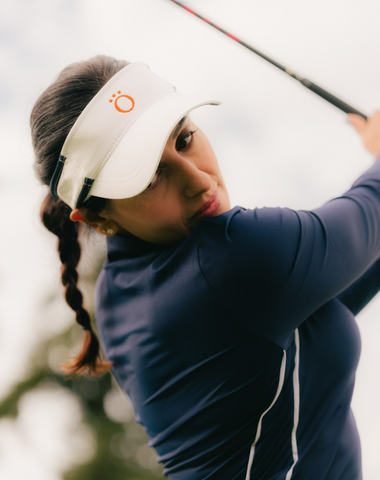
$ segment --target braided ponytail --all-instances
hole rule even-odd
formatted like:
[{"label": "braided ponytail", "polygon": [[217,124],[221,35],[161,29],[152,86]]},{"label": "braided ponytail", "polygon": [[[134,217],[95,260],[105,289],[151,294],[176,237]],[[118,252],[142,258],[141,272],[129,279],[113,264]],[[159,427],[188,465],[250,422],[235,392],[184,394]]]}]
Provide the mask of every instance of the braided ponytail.
[{"label": "braided ponytail", "polygon": [[[76,120],[87,104],[113,75],[128,64],[124,61],[118,61],[113,58],[99,55],[85,62],[81,62],[70,65],[63,70],[56,80],[38,99],[32,111],[30,119],[33,145],[36,157],[34,168],[38,177],[43,184],[48,185],[55,169],[65,139]],[[62,263],[61,277],[65,290],[65,298],[68,304],[76,312],[76,321],[84,328],[84,338],[82,348],[78,355],[61,366],[66,374],[79,374],[87,372],[92,375],[100,374],[112,368],[112,363],[100,360],[98,339],[92,328],[89,314],[83,306],[83,296],[77,286],[78,280],[77,267],[82,253],[78,239],[80,223],[70,221],[71,208],[62,201],[53,197],[48,193],[41,207],[41,220],[45,227],[58,237],[58,252]],[[107,200],[92,196],[87,203],[87,208],[97,213],[107,206]]]},{"label": "braided ponytail", "polygon": [[87,311],[83,306],[83,297],[81,291],[77,288],[78,277],[78,273],[76,269],[80,259],[81,253],[78,237],[79,223],[71,221],[69,217],[71,210],[65,203],[52,197],[49,192],[42,205],[41,212],[41,220],[46,228],[58,237],[58,252],[62,263],[61,272],[62,283],[65,288],[65,298],[68,304],[76,314],[76,321],[84,328],[84,339],[82,348],[78,355],[69,362],[62,365],[64,372],[68,374],[83,373],[87,371],[91,374],[100,374],[112,367],[112,363],[101,361],[99,357],[99,341],[91,326],[91,320]]}]

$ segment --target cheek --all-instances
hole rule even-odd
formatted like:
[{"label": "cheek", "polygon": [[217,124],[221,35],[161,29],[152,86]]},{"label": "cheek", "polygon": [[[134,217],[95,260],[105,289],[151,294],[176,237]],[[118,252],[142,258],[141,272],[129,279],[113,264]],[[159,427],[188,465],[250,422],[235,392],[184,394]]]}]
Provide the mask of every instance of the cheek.
[{"label": "cheek", "polygon": [[173,193],[166,191],[161,195],[159,191],[159,187],[157,187],[157,192],[153,191],[149,198],[136,198],[133,204],[119,212],[115,220],[127,230],[129,225],[140,229],[165,228],[165,226],[176,224],[181,218],[181,205],[177,196]]},{"label": "cheek", "polygon": [[203,135],[197,149],[195,153],[196,157],[200,159],[202,164],[202,168],[209,173],[219,173],[219,165],[216,157],[211,145],[206,137]]},{"label": "cheek", "polygon": [[151,225],[155,225],[159,226],[161,225],[177,223],[181,216],[181,204],[176,193],[166,192],[161,195],[156,197],[151,203],[147,209],[146,214],[150,219]]}]

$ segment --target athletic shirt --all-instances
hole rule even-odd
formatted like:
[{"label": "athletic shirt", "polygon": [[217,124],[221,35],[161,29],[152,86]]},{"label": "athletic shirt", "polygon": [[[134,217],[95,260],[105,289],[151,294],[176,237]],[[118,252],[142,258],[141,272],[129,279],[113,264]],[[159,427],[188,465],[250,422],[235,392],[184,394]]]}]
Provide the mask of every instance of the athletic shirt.
[{"label": "athletic shirt", "polygon": [[98,280],[96,294],[96,317],[106,356],[114,363],[113,374],[134,405],[136,421],[144,426],[150,441],[164,467],[164,474],[174,480],[362,480],[360,442],[350,406],[360,351],[360,336],[354,317],[380,289],[380,187],[380,162],[379,158],[355,183],[348,192],[313,211],[296,211],[285,208],[233,209],[220,215],[202,220],[182,243],[170,246],[158,246],[136,238],[115,235],[108,238],[108,257]]}]

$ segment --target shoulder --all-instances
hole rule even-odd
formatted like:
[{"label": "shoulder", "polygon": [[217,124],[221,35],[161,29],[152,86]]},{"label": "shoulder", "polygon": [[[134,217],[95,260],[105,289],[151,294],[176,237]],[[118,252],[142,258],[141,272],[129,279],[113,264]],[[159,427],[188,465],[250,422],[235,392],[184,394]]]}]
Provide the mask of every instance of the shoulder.
[{"label": "shoulder", "polygon": [[[280,318],[275,310],[283,288],[290,278],[299,247],[303,220],[303,214],[286,208],[259,208],[251,210],[241,207],[236,207],[230,211],[202,222],[199,232],[199,267],[210,287],[223,307],[234,320],[247,326],[249,330],[266,338],[273,339],[273,334],[268,329],[268,318]],[[273,331],[277,331],[277,325]]]},{"label": "shoulder", "polygon": [[235,289],[241,291],[254,292],[259,296],[268,291],[273,292],[280,289],[287,281],[292,270],[299,248],[303,222],[302,213],[285,208],[259,208],[251,210],[240,207],[236,207],[226,213],[203,222],[199,231],[199,265],[202,272],[211,286],[216,290],[223,293]]},{"label": "shoulder", "polygon": [[[204,252],[211,250],[215,252],[222,251],[240,256],[246,255],[250,258],[257,255],[261,256],[266,253],[273,255],[277,251],[281,252],[284,248],[297,241],[300,233],[302,220],[299,212],[286,208],[261,208],[249,209],[238,206],[218,216],[203,220],[199,233],[200,237],[200,250]],[[286,245],[283,240],[287,240]]]}]

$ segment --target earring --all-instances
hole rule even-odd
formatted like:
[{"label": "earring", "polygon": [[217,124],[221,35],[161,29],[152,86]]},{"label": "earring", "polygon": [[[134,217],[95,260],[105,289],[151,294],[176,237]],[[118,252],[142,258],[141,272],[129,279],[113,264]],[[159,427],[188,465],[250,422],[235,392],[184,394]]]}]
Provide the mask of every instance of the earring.
[{"label": "earring", "polygon": [[110,229],[102,228],[102,232],[105,234],[112,235],[114,233],[113,229],[109,228]]}]

